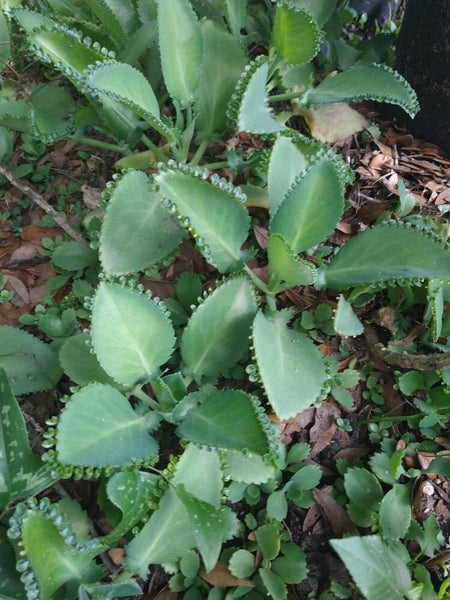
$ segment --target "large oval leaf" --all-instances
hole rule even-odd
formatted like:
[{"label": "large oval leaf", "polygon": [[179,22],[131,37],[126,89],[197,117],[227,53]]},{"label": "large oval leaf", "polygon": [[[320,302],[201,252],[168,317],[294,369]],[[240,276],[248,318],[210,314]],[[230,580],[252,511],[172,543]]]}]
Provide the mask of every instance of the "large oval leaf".
[{"label": "large oval leaf", "polygon": [[280,290],[284,288],[303,285],[308,285],[314,283],[316,274],[315,266],[309,262],[296,255],[287,244],[283,237],[278,234],[272,234],[269,238],[267,249],[271,276],[277,281],[286,282],[282,285],[277,284],[275,290]]},{"label": "large oval leaf", "polygon": [[125,274],[142,270],[157,263],[175,250],[181,240],[183,233],[177,222],[161,204],[161,198],[159,194],[151,190],[148,177],[143,171],[129,171],[122,177],[113,190],[102,225],[100,241],[100,256],[103,267],[107,273],[116,275]]},{"label": "large oval leaf", "polygon": [[[160,119],[160,114],[158,102],[151,86],[146,78],[138,70],[127,64],[114,61],[104,61],[91,66],[83,72],[84,91],[97,98],[114,113],[114,106],[118,104],[123,106],[125,111],[129,110],[140,116],[155,129],[169,140],[173,141],[174,132],[164,123]],[[128,134],[134,129],[131,125]],[[119,116],[122,111],[119,110]]]},{"label": "large oval leaf", "polygon": [[286,241],[295,253],[303,251],[319,243],[333,230],[343,211],[344,199],[342,188],[337,171],[333,163],[328,160],[323,160],[309,170],[306,175],[296,181],[289,190],[274,217],[271,224],[271,233],[277,233],[284,237]]},{"label": "large oval leaf", "polygon": [[185,451],[177,465],[176,472],[156,511],[152,515],[140,532],[126,548],[127,554],[126,564],[131,571],[146,578],[149,563],[172,563],[196,545],[194,529],[197,525],[191,521],[187,510],[175,491],[174,487],[183,484],[186,491],[197,498],[218,508],[220,501],[222,485],[222,477],[220,459],[216,453],[198,449],[195,445],[191,444]]},{"label": "large oval leaf", "polygon": [[212,391],[201,405],[191,410],[178,428],[178,435],[194,442],[211,447],[222,448],[233,450],[247,450],[259,455],[265,455],[270,450],[268,438],[252,397],[240,390],[226,389]]},{"label": "large oval leaf", "polygon": [[374,535],[362,537],[352,537],[340,540],[331,540],[332,546],[346,566],[355,582],[367,600],[404,600],[406,594],[410,591],[411,581],[409,570],[400,555],[383,542],[379,536]]},{"label": "large oval leaf", "polygon": [[116,466],[132,466],[135,462],[154,456],[158,450],[158,443],[149,435],[146,417],[138,414],[134,411],[126,398],[117,390],[109,385],[95,383],[87,386],[74,394],[61,415],[56,434],[56,446],[59,462],[65,465],[104,467],[111,465]]},{"label": "large oval leaf", "polygon": [[275,133],[286,129],[286,127],[275,120],[268,103],[266,87],[268,76],[268,60],[266,56],[259,56],[249,65],[245,69],[239,81],[236,86],[235,92],[230,103],[228,115],[235,128],[239,131],[244,131],[257,134],[270,133]]},{"label": "large oval leaf", "polygon": [[318,25],[309,12],[297,8],[293,3],[287,2],[279,2],[276,10],[272,38],[272,45],[276,50],[280,58],[284,58],[289,64],[300,65],[306,63],[312,60],[319,50],[320,44],[320,31]]},{"label": "large oval leaf", "polygon": [[219,188],[189,173],[173,170],[166,170],[155,175],[155,181],[159,184],[161,192],[167,199],[175,205],[183,224],[190,228],[195,237],[200,249],[211,264],[215,265],[220,272],[225,272],[240,269],[247,254],[240,249],[247,237],[250,220],[249,214],[241,202],[229,192]]},{"label": "large oval leaf", "polygon": [[414,91],[404,78],[397,72],[384,65],[373,64],[354,67],[335,76],[326,79],[316,87],[307,91],[302,101],[305,104],[315,104],[367,100],[372,100],[391,103],[400,106],[413,118],[419,109],[417,97]]},{"label": "large oval leaf", "polygon": [[281,311],[277,313],[264,314],[260,311],[254,320],[253,331],[254,350],[258,369],[267,396],[277,416],[281,419],[287,419],[295,416],[315,402],[320,396],[326,377],[325,365],[320,351],[306,335],[288,328],[287,323],[292,315],[287,311]]},{"label": "large oval leaf", "polygon": [[50,474],[50,469],[40,458],[32,453],[29,445],[27,432],[23,416],[19,406],[12,392],[8,379],[4,370],[0,367],[0,412],[1,416],[0,423],[0,508],[5,508],[10,501],[36,494],[52,483],[54,479]]},{"label": "large oval leaf", "polygon": [[216,376],[226,371],[243,357],[249,346],[249,339],[251,325],[257,309],[253,288],[246,277],[239,277],[225,283],[215,290],[195,311],[191,317],[184,331],[181,342],[181,352],[183,360],[197,377],[204,375]]},{"label": "large oval leaf", "polygon": [[439,278],[450,280],[450,252],[447,246],[441,241],[421,230],[415,230],[396,224],[382,224],[367,230],[353,237],[323,269],[319,270],[317,282],[319,286],[338,290],[351,286],[365,283],[417,278]]},{"label": "large oval leaf", "polygon": [[197,17],[188,0],[165,0],[158,3],[158,14],[159,42],[163,74],[167,89],[171,97],[183,106],[193,101],[195,92],[199,83],[203,59],[203,44],[201,32]]},{"label": "large oval leaf", "polygon": [[8,376],[15,394],[25,394],[52,389],[59,380],[62,374],[57,355],[49,346],[37,338],[23,330],[7,326],[0,326],[0,367],[4,368]]},{"label": "large oval leaf", "polygon": [[85,332],[66,339],[59,352],[59,359],[62,367],[66,375],[78,385],[83,386],[92,382],[105,383],[112,385],[116,385],[112,377],[107,374],[102,367],[88,345],[90,341],[89,335]]},{"label": "large oval leaf", "polygon": [[[27,598],[39,598],[43,600],[52,600],[60,589],[64,588],[66,597],[71,598],[76,596],[80,583],[93,583],[103,576],[103,569],[94,560],[91,554],[77,547],[77,538],[70,524],[59,514],[58,505],[47,505],[45,503],[37,509],[27,509],[25,505],[21,505],[12,520],[20,522],[20,534],[22,545],[22,561],[18,562],[21,571],[25,571],[22,576],[22,580],[26,580]],[[58,524],[54,523],[56,515],[60,517]]]},{"label": "large oval leaf", "polygon": [[271,218],[273,218],[295,180],[305,172],[307,168],[307,163],[305,157],[290,138],[284,135],[279,135],[273,146],[270,157],[268,176],[269,210]]},{"label": "large oval leaf", "polygon": [[153,116],[159,118],[160,113],[157,99],[147,79],[138,71],[131,66],[126,64],[113,61],[105,61],[101,64],[97,65],[93,68],[88,70],[85,79],[85,84],[88,89],[106,94],[110,94],[114,96],[119,100],[125,99],[139,107]]},{"label": "large oval leaf", "polygon": [[132,385],[138,382],[147,381],[158,372],[158,368],[171,356],[175,341],[173,329],[169,319],[159,306],[145,295],[119,285],[102,283],[99,287],[94,300],[92,315],[92,341],[98,360],[106,372],[116,381],[125,385]]},{"label": "large oval leaf", "polygon": [[214,134],[221,134],[227,126],[227,118],[226,111],[235,86],[246,63],[245,57],[241,47],[237,40],[217,24],[208,20],[201,24],[204,48],[204,57],[201,80],[196,92],[196,110],[198,114],[196,121],[196,127],[200,139],[208,139]]}]

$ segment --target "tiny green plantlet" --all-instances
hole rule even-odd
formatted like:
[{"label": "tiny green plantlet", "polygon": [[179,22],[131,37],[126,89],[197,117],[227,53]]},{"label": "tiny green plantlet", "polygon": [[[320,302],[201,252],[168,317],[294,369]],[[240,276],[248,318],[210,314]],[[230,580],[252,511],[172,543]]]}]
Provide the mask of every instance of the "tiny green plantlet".
[{"label": "tiny green plantlet", "polygon": [[[52,263],[68,277],[86,268],[96,270],[87,288],[73,281],[72,305],[56,315],[57,322],[39,318],[39,328],[56,342],[50,345],[22,330],[0,325],[0,384],[1,388],[0,509],[0,582],[0,595],[30,600],[109,598],[140,594],[135,578],[146,578],[151,565],[161,565],[172,575],[169,585],[173,591],[213,598],[207,576],[222,564],[235,579],[235,597],[286,599],[288,586],[306,577],[305,558],[282,525],[290,501],[303,509],[312,506],[321,475],[319,467],[303,463],[310,447],[294,444],[286,458],[279,442],[279,423],[324,400],[335,383],[335,372],[309,335],[289,325],[295,314],[280,307],[279,294],[293,287],[308,285],[341,292],[359,285],[375,290],[395,285],[428,286],[435,333],[442,316],[440,302],[450,278],[450,249],[440,236],[418,226],[387,220],[357,235],[325,262],[315,251],[336,227],[345,208],[344,186],[353,176],[341,158],[326,146],[295,131],[296,118],[317,105],[367,99],[396,103],[412,115],[418,110],[415,94],[400,76],[385,66],[358,64],[320,83],[311,76],[308,86],[299,93],[294,70],[318,60],[326,22],[336,13],[336,2],[283,2],[265,8],[270,30],[259,46],[269,52],[250,61],[251,44],[256,34],[247,2],[82,0],[76,3],[44,2],[40,13],[23,6],[0,13],[14,35],[18,26],[23,30],[29,52],[66,77],[77,90],[77,102],[65,89],[48,84],[32,93],[29,101],[0,97],[0,127],[30,133],[45,143],[68,138],[124,154],[127,168],[114,176],[101,197],[100,229],[90,236],[90,248],[68,241],[52,249]],[[404,561],[387,543],[407,534],[409,516],[403,510],[401,524],[390,520],[390,505],[404,507],[408,484],[396,482],[385,497],[377,478],[369,470],[356,467],[345,474],[344,487],[355,524],[372,527],[379,512],[382,535],[333,541],[335,547],[368,600],[381,599],[372,592],[374,572],[388,564],[382,590],[394,599],[407,592],[411,583]],[[269,226],[267,252],[259,252],[269,276],[263,282],[249,266],[258,251],[251,247],[252,202],[243,189],[202,164],[210,143],[221,138],[230,122],[234,130],[263,136],[266,146],[259,163],[259,208],[266,209]],[[63,375],[73,383],[60,414],[48,419],[42,460],[30,452],[21,414],[13,395],[53,389]],[[79,503],[33,498],[58,479],[101,479],[103,508],[112,525],[110,533],[93,537]],[[149,277],[173,263],[178,248],[187,241],[195,247],[217,279],[206,291],[194,273],[179,278],[175,298],[161,300],[145,290]],[[254,527],[254,543],[228,551],[233,544],[242,544],[244,525],[230,503],[245,498],[256,504],[261,497],[260,486],[267,498],[266,511]],[[359,336],[364,329],[344,294],[340,296],[333,325],[342,336]],[[97,557],[119,544],[125,547],[124,572],[110,583]],[[354,553],[367,557],[371,577],[363,581],[361,571],[350,566]],[[159,452],[168,430],[176,440],[176,455],[168,459]],[[114,141],[104,142],[84,136],[86,127],[93,127]],[[52,115],[41,113],[47,99],[61,108]],[[272,104],[293,101],[285,112],[272,112]],[[88,326],[83,332],[77,326],[80,314]]]}]

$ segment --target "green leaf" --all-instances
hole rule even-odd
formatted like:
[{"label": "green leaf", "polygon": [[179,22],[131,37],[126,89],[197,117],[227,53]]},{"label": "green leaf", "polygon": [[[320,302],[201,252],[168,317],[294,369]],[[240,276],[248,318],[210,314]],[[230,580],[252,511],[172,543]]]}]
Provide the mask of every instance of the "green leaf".
[{"label": "green leaf", "polygon": [[49,83],[47,84],[39,84],[33,88],[30,96],[30,100],[32,123],[38,136],[45,141],[49,142],[64,139],[70,134],[74,127],[73,118],[70,117],[74,107],[74,102],[69,92],[65,88]]},{"label": "green leaf", "polygon": [[300,561],[290,559],[285,556],[276,558],[272,563],[271,567],[274,573],[278,575],[282,580],[284,582],[288,584],[297,584],[306,578],[308,571],[305,557]]},{"label": "green leaf", "polygon": [[306,335],[288,328],[287,323],[292,314],[287,311],[281,311],[277,313],[265,315],[259,311],[253,324],[253,340],[257,365],[266,394],[275,412],[280,419],[287,419],[295,416],[311,405],[320,397],[321,391],[326,379],[325,365],[320,351]]},{"label": "green leaf", "polygon": [[11,50],[10,41],[9,27],[7,18],[3,10],[0,9],[0,57],[4,65],[6,64],[10,57]]},{"label": "green leaf", "polygon": [[268,438],[253,398],[241,390],[225,389],[214,391],[204,400],[200,406],[191,410],[178,428],[179,436],[203,445],[214,447],[238,450],[246,450],[261,455],[266,454],[269,450]]},{"label": "green leaf", "polygon": [[5,164],[9,162],[12,156],[13,150],[13,132],[3,127],[0,127],[0,161]]},{"label": "green leaf", "polygon": [[[180,570],[182,574],[186,577],[194,577],[197,575],[200,565],[200,559],[198,555],[195,551],[191,550],[182,557],[180,563]],[[182,486],[178,489],[182,491]],[[184,490],[185,497],[187,494]]]},{"label": "green leaf", "polygon": [[190,227],[200,249],[210,263],[217,267],[221,273],[240,269],[247,256],[245,252],[241,251],[241,246],[247,238],[250,220],[249,215],[242,203],[230,192],[219,188],[188,173],[172,170],[166,170],[155,175],[155,181],[159,184],[162,195],[174,204],[179,215],[186,227]]},{"label": "green leaf", "polygon": [[4,368],[10,381],[14,393],[19,395],[52,389],[61,377],[61,371],[56,353],[45,343],[23,330],[7,326],[0,326],[0,367]]},{"label": "green leaf", "polygon": [[260,56],[246,67],[236,87],[229,110],[229,114],[236,130],[257,134],[270,133],[274,133],[287,129],[275,120],[270,109],[267,98],[266,86],[269,68],[266,56]]},{"label": "green leaf", "polygon": [[283,490],[279,490],[273,492],[268,496],[266,510],[267,508],[267,516],[272,519],[276,519],[276,520],[281,522],[286,518],[288,510],[288,506],[287,501],[285,494]]},{"label": "green leaf", "polygon": [[94,299],[92,314],[92,336],[93,346],[99,361],[104,370],[119,383],[130,385],[148,380],[157,374],[159,367],[166,362],[172,353],[175,341],[173,329],[169,319],[159,306],[145,295],[119,285],[101,283]]},{"label": "green leaf", "polygon": [[228,450],[226,453],[225,467],[224,472],[226,476],[229,476],[232,481],[240,482],[244,482],[248,484],[258,484],[265,483],[270,479],[275,478],[275,466],[265,464],[262,457],[256,454],[248,453],[244,456],[241,451]]},{"label": "green leaf", "polygon": [[336,8],[336,4],[335,0],[296,0],[295,4],[297,7],[310,13],[314,19],[317,23],[319,27],[322,27],[329,19],[333,13]]},{"label": "green leaf", "polygon": [[317,273],[317,284],[322,288],[340,289],[364,283],[405,280],[416,278],[437,278],[450,279],[450,252],[443,242],[420,230],[414,230],[401,225],[381,224],[356,235],[340,249],[334,258]]},{"label": "green leaf", "polygon": [[[124,573],[121,573],[114,581],[113,583],[106,584],[98,583],[90,585],[81,585],[79,589],[79,594],[80,600],[113,600],[117,598],[141,595],[142,591],[141,587],[134,581],[130,577],[126,579],[123,577]],[[117,580],[121,578],[121,582]]]},{"label": "green leaf", "polygon": [[293,486],[301,490],[309,490],[317,486],[321,479],[322,475],[321,468],[317,465],[307,465],[300,468],[291,478],[286,486]]},{"label": "green leaf", "polygon": [[287,590],[286,586],[279,576],[275,573],[263,568],[259,568],[259,574],[263,583],[267,590],[273,600],[285,600],[287,597]]},{"label": "green leaf", "polygon": [[[143,118],[151,126],[172,142],[174,138],[174,132],[160,120],[160,112],[158,102],[150,84],[140,71],[127,64],[114,61],[104,61],[91,66],[84,71],[84,91],[94,97],[98,97],[101,102],[114,108],[114,102],[119,103]],[[131,122],[128,135],[134,130]]]},{"label": "green leaf", "polygon": [[80,77],[86,68],[97,61],[103,61],[106,56],[84,44],[67,30],[63,31],[53,29],[56,25],[51,19],[24,9],[14,10],[14,17],[27,34],[28,43],[36,50],[40,50],[45,56],[62,70],[69,69],[66,75],[71,78]]},{"label": "green leaf", "polygon": [[225,372],[242,358],[248,350],[250,344],[249,339],[251,325],[257,309],[253,288],[246,277],[241,276],[224,283],[205,299],[194,312],[184,330],[181,342],[181,354],[184,361],[197,378],[205,375],[216,376]]},{"label": "green leaf", "polygon": [[202,282],[199,275],[196,273],[184,271],[178,279],[175,287],[176,289],[176,295],[178,300],[186,311],[192,311],[192,306],[197,304],[202,294]]},{"label": "green leaf", "polygon": [[85,77],[85,85],[90,91],[115,96],[118,101],[125,100],[136,106],[159,120],[160,114],[159,105],[155,95],[147,79],[138,71],[131,66],[126,64],[113,61],[106,61],[87,70]]},{"label": "green leaf", "polygon": [[178,102],[183,107],[193,102],[196,90],[200,80],[203,58],[203,44],[201,32],[197,17],[188,0],[167,0],[158,4],[159,43],[164,80],[168,91],[172,99]]},{"label": "green leaf", "polygon": [[344,479],[344,488],[349,500],[357,506],[366,510],[375,511],[379,509],[380,503],[383,497],[383,491],[380,484],[375,476],[371,472],[366,469],[357,467],[352,467],[345,472]]},{"label": "green leaf", "polygon": [[399,105],[413,118],[419,109],[416,93],[402,76],[397,72],[384,65],[373,64],[354,67],[322,81],[318,86],[307,91],[303,99],[304,104],[318,104],[334,102],[341,102],[367,100],[374,100]]},{"label": "green leaf", "polygon": [[370,460],[370,465],[372,470],[380,481],[391,485],[397,483],[397,479],[393,477],[390,471],[390,457],[386,454],[381,452],[373,454]]},{"label": "green leaf", "polygon": [[383,543],[377,535],[361,537],[354,537],[338,540],[331,540],[331,545],[343,561],[355,582],[367,600],[403,600],[411,585],[411,580],[409,570],[402,560],[400,556]]},{"label": "green leaf", "polygon": [[52,263],[57,267],[69,271],[76,271],[95,265],[98,261],[98,255],[97,251],[84,244],[74,241],[67,241],[57,247],[52,254]]},{"label": "green leaf", "polygon": [[73,465],[86,467],[93,466],[106,467],[110,465],[118,466],[131,465],[155,455],[158,449],[158,444],[148,433],[147,419],[134,411],[125,397],[117,390],[109,385],[94,383],[83,388],[74,394],[61,415],[56,434],[56,446],[59,462],[65,465]]},{"label": "green leaf", "polygon": [[336,168],[330,160],[323,160],[314,166],[302,177],[296,180],[286,195],[271,222],[271,233],[278,233],[283,236],[290,247],[296,253],[306,250],[322,241],[335,227],[343,211],[344,199],[342,188]]},{"label": "green leaf", "polygon": [[50,471],[40,458],[33,454],[29,445],[27,432],[23,416],[18,404],[13,394],[5,371],[0,367],[0,507],[5,507],[11,502],[38,493],[54,482],[54,478],[50,475]]},{"label": "green leaf", "polygon": [[161,198],[159,194],[151,189],[149,180],[146,174],[140,171],[128,171],[115,186],[108,203],[105,216],[102,225],[100,240],[100,258],[105,272],[114,275],[121,275],[143,270],[156,264],[174,251],[182,239],[183,233],[175,220],[161,204]]},{"label": "green leaf", "polygon": [[230,571],[235,577],[240,578],[248,578],[254,573],[255,569],[255,557],[249,550],[241,549],[234,552],[230,557],[228,566]]},{"label": "green leaf", "polygon": [[139,522],[142,517],[148,513],[150,500],[151,500],[158,481],[159,477],[153,474],[142,472],[127,471],[123,472],[115,473],[108,481],[106,489],[109,500],[117,507],[119,508],[122,514],[122,519],[106,537],[102,539],[102,543],[112,546],[126,533],[135,525]]},{"label": "green leaf", "polygon": [[428,557],[433,557],[439,550],[444,541],[440,527],[436,520],[434,513],[431,513],[425,521],[423,521],[422,526],[416,521],[412,520],[409,531],[408,532],[407,539],[413,539],[419,543],[421,551]]},{"label": "green leaf", "polygon": [[22,558],[18,563],[19,570],[24,571],[23,577],[27,580],[36,581],[27,585],[28,598],[36,596],[36,590],[42,600],[52,600],[55,593],[64,585],[66,598],[74,597],[81,583],[92,583],[98,580],[103,574],[103,569],[94,562],[91,555],[82,549],[77,549],[76,545],[77,539],[68,523],[63,518],[65,528],[54,523],[54,519],[58,516],[55,506],[45,502],[37,508],[27,508],[23,505],[19,505],[20,509],[15,514],[12,520],[19,521],[21,540],[23,545]]},{"label": "green leaf", "polygon": [[239,40],[241,31],[245,26],[247,18],[248,2],[247,0],[224,0],[224,11],[228,25],[233,35]]},{"label": "green leaf", "polygon": [[361,335],[364,331],[363,325],[354,313],[350,303],[346,300],[342,294],[340,294],[334,317],[334,327],[337,333],[343,336],[356,336]]},{"label": "green leaf", "polygon": [[225,522],[221,513],[216,506],[197,498],[196,496],[186,491],[184,484],[179,484],[176,489],[177,496],[183,503],[188,515],[189,520],[193,527],[194,538],[203,560],[206,572],[211,571],[214,567],[218,560],[225,532]]},{"label": "green leaf", "polygon": [[276,526],[268,524],[258,527],[255,531],[256,540],[258,547],[261,551],[264,559],[269,560],[273,560],[280,553],[280,537],[278,528]]},{"label": "green leaf", "polygon": [[289,64],[300,65],[309,62],[315,57],[320,47],[320,31],[317,24],[309,12],[300,9],[292,3],[282,2],[277,4],[273,29],[271,45],[277,52],[280,58],[284,58]]},{"label": "green leaf", "polygon": [[175,475],[160,502],[159,507],[151,516],[140,532],[126,548],[127,554],[127,567],[145,579],[149,563],[158,564],[172,563],[197,544],[194,532],[194,527],[184,503],[180,499],[174,488],[182,483],[185,487],[186,491],[201,500],[219,508],[221,496],[222,480],[220,460],[216,453],[198,449],[195,445],[190,444],[178,462]]},{"label": "green leaf", "polygon": [[83,386],[92,382],[105,383],[113,386],[117,385],[113,379],[103,370],[95,355],[91,353],[88,343],[90,343],[90,339],[88,333],[82,333],[67,339],[62,346],[59,353],[59,359],[64,372],[78,385]]},{"label": "green leaf", "polygon": [[394,539],[403,538],[408,530],[411,520],[411,498],[410,500],[411,488],[409,484],[394,484],[393,488],[385,495],[381,503],[380,510],[380,524],[382,532],[384,538],[389,539]]},{"label": "green leaf", "polygon": [[[269,238],[267,250],[271,275],[277,279],[286,282],[286,286],[290,287],[304,285],[309,285],[314,283],[316,270],[313,264],[297,256],[288,245],[283,237],[279,234],[272,234]],[[277,289],[281,289],[278,285]]]},{"label": "green leaf", "polygon": [[131,0],[90,0],[89,7],[95,14],[98,18],[107,32],[119,45],[123,46],[127,43],[128,37],[136,27],[136,21],[134,8]]},{"label": "green leaf", "polygon": [[274,144],[270,156],[268,175],[269,209],[270,217],[273,218],[288,192],[297,179],[305,173],[307,168],[307,163],[304,154],[299,150],[294,142],[290,137],[283,135],[279,135]]},{"label": "green leaf", "polygon": [[16,569],[15,553],[13,547],[10,542],[5,528],[0,527],[0,598],[3,600],[25,600],[26,594],[23,585],[20,580],[20,575]]},{"label": "green leaf", "polygon": [[[196,98],[195,105],[197,116],[195,125],[200,139],[207,139],[218,136],[223,133],[227,125],[227,117],[226,112],[236,84],[246,63],[246,59],[241,47],[236,39],[211,20],[201,22],[201,27],[204,49],[204,55],[201,79],[195,94]],[[245,3],[239,0],[240,5]]]}]

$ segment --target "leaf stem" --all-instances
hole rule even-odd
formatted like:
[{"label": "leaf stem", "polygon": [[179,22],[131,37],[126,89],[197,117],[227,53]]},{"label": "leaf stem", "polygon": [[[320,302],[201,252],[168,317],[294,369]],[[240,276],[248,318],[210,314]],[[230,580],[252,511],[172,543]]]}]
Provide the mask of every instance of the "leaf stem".
[{"label": "leaf stem", "polygon": [[156,157],[160,159],[162,162],[167,163],[169,159],[168,158],[166,154],[157,146],[156,146],[145,134],[141,136],[141,141],[151,150],[152,150]]},{"label": "leaf stem", "polygon": [[[244,269],[247,274],[256,287],[262,291],[267,296],[274,296],[274,295],[269,289],[265,283],[258,277],[254,274],[252,270],[245,263],[244,268]],[[269,305],[269,301],[268,299],[268,303]]]},{"label": "leaf stem", "polygon": [[128,154],[132,152],[127,144],[121,145],[116,144],[93,139],[88,137],[84,137],[70,136],[75,142],[84,144],[106,150],[117,152],[124,154]]},{"label": "leaf stem", "polygon": [[161,412],[161,408],[159,403],[145,393],[140,386],[136,386],[132,391],[131,394],[137,398],[142,401],[150,408],[159,412]]},{"label": "leaf stem", "polygon": [[190,165],[194,166],[198,165],[205,152],[209,142],[209,139],[206,139],[202,141],[200,145],[197,149],[192,159]]},{"label": "leaf stem", "polygon": [[273,95],[268,97],[267,99],[269,103],[279,102],[286,101],[293,99],[297,99],[303,97],[305,93],[304,91],[300,92],[292,92],[281,94]]},{"label": "leaf stem", "polygon": [[229,165],[228,161],[218,161],[220,162],[206,164],[201,166],[208,168],[209,170],[213,170],[218,169],[227,168]]}]

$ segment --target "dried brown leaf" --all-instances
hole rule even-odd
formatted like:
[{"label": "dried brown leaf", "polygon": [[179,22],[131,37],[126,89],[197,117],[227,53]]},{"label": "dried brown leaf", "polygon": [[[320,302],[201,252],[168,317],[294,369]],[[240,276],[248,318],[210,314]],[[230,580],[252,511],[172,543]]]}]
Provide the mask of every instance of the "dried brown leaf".
[{"label": "dried brown leaf", "polygon": [[217,562],[213,570],[207,573],[203,567],[201,569],[199,573],[200,577],[206,581],[211,585],[218,587],[232,587],[237,586],[254,587],[255,584],[250,579],[240,579],[234,576],[229,570],[225,563]]},{"label": "dried brown leaf", "polygon": [[312,492],[315,500],[325,518],[328,522],[334,534],[341,537],[348,533],[358,535],[358,531],[356,527],[352,522],[343,508],[324,490],[314,488]]}]

